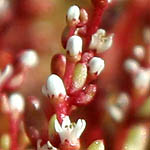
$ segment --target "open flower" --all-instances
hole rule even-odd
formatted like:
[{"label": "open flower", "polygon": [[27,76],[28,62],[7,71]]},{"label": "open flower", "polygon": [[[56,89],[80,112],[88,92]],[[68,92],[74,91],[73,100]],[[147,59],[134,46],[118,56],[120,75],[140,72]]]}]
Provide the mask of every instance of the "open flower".
[{"label": "open flower", "polygon": [[77,123],[71,123],[71,122],[69,118],[69,116],[67,116],[65,117],[64,118],[61,126],[56,118],[55,123],[55,127],[56,131],[59,135],[62,143],[65,143],[63,142],[68,141],[71,145],[75,145],[78,144],[79,140],[80,137],[86,126],[86,124],[85,120],[81,119],[78,119]]},{"label": "open flower", "polygon": [[113,40],[113,35],[115,34],[111,34],[107,36],[106,35],[106,31],[103,29],[98,29],[96,33],[92,35],[92,37],[89,47],[91,49],[96,49],[97,53],[103,52],[111,47]]},{"label": "open flower", "polygon": [[37,150],[56,150],[58,149],[53,146],[52,145],[48,140],[47,144],[45,144],[41,147],[40,145],[42,141],[41,139],[37,141]]}]

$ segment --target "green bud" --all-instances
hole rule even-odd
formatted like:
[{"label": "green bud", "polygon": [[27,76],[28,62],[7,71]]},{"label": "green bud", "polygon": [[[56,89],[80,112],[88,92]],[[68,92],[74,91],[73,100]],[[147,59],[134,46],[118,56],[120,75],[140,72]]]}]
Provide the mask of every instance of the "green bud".
[{"label": "green bud", "polygon": [[5,150],[9,150],[10,148],[10,136],[8,134],[4,134],[4,136],[3,134],[0,140],[0,147],[4,149]]},{"label": "green bud", "polygon": [[55,134],[56,134],[55,126],[56,114],[54,114],[49,121],[49,135],[50,137],[54,135]]},{"label": "green bud", "polygon": [[145,117],[149,117],[150,115],[150,96],[149,98],[145,100],[144,104],[140,107],[137,113],[138,116]]},{"label": "green bud", "polygon": [[83,87],[86,81],[87,75],[87,69],[86,65],[82,63],[78,63],[75,67],[75,71],[74,72],[72,81],[73,83],[73,91],[76,91]]},{"label": "green bud", "polygon": [[133,126],[130,130],[129,128],[129,132],[127,138],[123,147],[123,150],[145,150],[146,144],[147,146],[148,138],[148,132],[146,126],[142,125],[135,125],[137,126]]},{"label": "green bud", "polygon": [[105,149],[104,145],[103,140],[97,140],[93,142],[88,148],[88,150],[104,150]]}]

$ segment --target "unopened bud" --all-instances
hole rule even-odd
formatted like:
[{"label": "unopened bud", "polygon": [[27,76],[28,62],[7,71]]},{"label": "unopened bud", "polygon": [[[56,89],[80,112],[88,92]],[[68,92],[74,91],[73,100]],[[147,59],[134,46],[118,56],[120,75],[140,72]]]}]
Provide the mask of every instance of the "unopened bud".
[{"label": "unopened bud", "polygon": [[89,71],[92,75],[93,74],[99,75],[104,68],[105,64],[104,65],[104,60],[98,57],[93,57],[89,62]]},{"label": "unopened bud", "polygon": [[23,52],[20,58],[21,63],[26,66],[29,67],[35,67],[38,63],[38,58],[37,53],[33,50],[29,50],[24,52]]},{"label": "unopened bud", "polygon": [[150,87],[150,72],[147,70],[140,70],[137,74],[133,80],[134,85],[136,89],[141,90],[148,90]]},{"label": "unopened bud", "polygon": [[145,50],[143,46],[138,45],[133,48],[133,53],[136,58],[140,60],[142,60],[144,58],[145,54]]},{"label": "unopened bud", "polygon": [[148,128],[144,125],[140,124],[142,125],[138,125],[132,126],[132,127],[128,129],[128,134],[126,138],[125,142],[123,146],[123,149],[128,150],[143,150],[145,149],[147,144],[148,144],[149,133]]},{"label": "unopened bud", "polygon": [[61,54],[59,54],[55,55],[52,59],[51,64],[51,71],[52,73],[57,75],[62,78],[64,76],[66,65],[66,57],[65,56]]},{"label": "unopened bud", "polygon": [[4,150],[9,150],[10,148],[10,136],[7,134],[5,134],[1,136],[0,143],[0,147]]},{"label": "unopened bud", "polygon": [[68,9],[67,16],[67,20],[69,23],[70,24],[71,23],[72,25],[72,22],[75,22],[76,25],[79,21],[80,14],[80,10],[78,6],[74,5],[72,6]]},{"label": "unopened bud", "polygon": [[78,90],[83,87],[86,81],[87,75],[87,66],[83,63],[78,63],[75,67],[75,68],[72,81],[72,87],[73,85],[72,89],[73,88],[72,90],[74,91]]},{"label": "unopened bud", "polygon": [[70,56],[75,56],[79,55],[82,51],[82,41],[81,37],[75,35],[73,36],[72,36],[68,39],[66,48],[69,53]]},{"label": "unopened bud", "polygon": [[88,150],[104,150],[105,149],[104,145],[103,140],[97,140],[93,142],[88,148]]},{"label": "unopened bud", "polygon": [[135,60],[133,59],[129,59],[127,60],[126,60],[124,64],[125,70],[129,73],[133,74],[137,73],[140,67],[139,63]]},{"label": "unopened bud", "polygon": [[56,130],[55,129],[55,121],[57,118],[55,113],[51,118],[49,122],[49,129],[48,127],[49,131],[49,136],[51,137],[55,135],[56,134],[57,134]]},{"label": "unopened bud", "polygon": [[9,99],[10,107],[11,111],[15,111],[22,112],[24,111],[24,107],[25,103],[24,105],[24,99],[22,95],[18,93],[14,93],[10,95]]},{"label": "unopened bud", "polygon": [[53,74],[49,76],[47,80],[46,86],[48,95],[51,97],[53,97],[66,96],[66,92],[62,79],[58,76],[54,74]]},{"label": "unopened bud", "polygon": [[83,24],[87,23],[88,19],[88,14],[85,9],[82,8],[80,11],[81,15],[80,14],[80,19]]}]

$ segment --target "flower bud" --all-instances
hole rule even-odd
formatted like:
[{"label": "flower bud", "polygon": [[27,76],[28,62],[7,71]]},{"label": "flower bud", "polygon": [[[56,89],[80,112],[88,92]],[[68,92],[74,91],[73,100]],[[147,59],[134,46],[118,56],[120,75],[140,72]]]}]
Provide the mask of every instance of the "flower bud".
[{"label": "flower bud", "polygon": [[49,135],[52,139],[53,136],[57,134],[57,133],[55,129],[55,121],[57,118],[55,113],[51,118],[49,122]]},{"label": "flower bud", "polygon": [[104,68],[105,64],[104,65],[104,60],[98,57],[93,57],[89,62],[89,71],[92,75],[93,74],[99,75]]},{"label": "flower bud", "polygon": [[144,102],[137,111],[137,115],[141,117],[147,118],[150,117],[150,108],[149,110],[150,104],[150,97],[146,98]]},{"label": "flower bud", "polygon": [[66,92],[62,79],[58,76],[54,74],[53,74],[49,76],[47,80],[46,86],[47,92],[51,99],[51,97],[55,97],[64,96],[62,97],[66,96]]},{"label": "flower bud", "polygon": [[75,68],[72,81],[72,93],[74,90],[74,92],[78,90],[83,87],[86,81],[87,75],[87,66],[83,63],[78,63],[75,67]]},{"label": "flower bud", "polygon": [[93,142],[88,148],[88,150],[104,150],[105,149],[104,144],[102,140],[97,140]]},{"label": "flower bud", "polygon": [[63,78],[65,72],[66,64],[66,57],[65,56],[61,54],[59,54],[55,55],[52,59],[51,64],[51,71],[52,73],[57,75],[62,78]]},{"label": "flower bud", "polygon": [[74,21],[75,24],[79,23],[80,11],[79,7],[75,5],[71,6],[68,10],[67,15],[67,20],[69,24],[72,24]]},{"label": "flower bud", "polygon": [[15,93],[11,94],[9,98],[10,110],[13,111],[23,112],[24,110],[24,99],[22,95],[18,93]]},{"label": "flower bud", "polygon": [[24,52],[23,52],[20,58],[21,63],[26,66],[29,67],[35,67],[38,63],[38,58],[37,53],[33,50],[29,50]]},{"label": "flower bud", "polygon": [[150,87],[150,72],[147,70],[140,70],[137,74],[133,80],[133,83],[136,90],[138,90],[139,93],[139,90],[141,94],[143,90],[144,93],[144,91],[148,91]]},{"label": "flower bud", "polygon": [[133,59],[127,59],[124,64],[125,70],[129,73],[133,74],[137,73],[140,67],[139,63],[135,60]]},{"label": "flower bud", "polygon": [[70,56],[75,56],[79,55],[82,51],[82,41],[81,37],[75,35],[73,36],[72,36],[68,39],[66,48],[69,53]]},{"label": "flower bud", "polygon": [[149,134],[148,128],[144,125],[143,124],[139,124],[139,125],[132,126],[132,127],[128,129],[128,134],[126,138],[125,142],[122,149],[129,150],[143,150],[145,149],[148,142]]},{"label": "flower bud", "polygon": [[83,9],[80,9],[80,15],[81,13],[80,18],[81,22],[84,24],[88,22],[88,14],[85,9],[81,8]]},{"label": "flower bud", "polygon": [[133,48],[133,53],[135,57],[139,60],[142,60],[144,58],[145,54],[145,50],[143,46],[138,45]]},{"label": "flower bud", "polygon": [[10,148],[10,141],[11,143],[9,134],[5,134],[1,136],[0,143],[0,147],[4,150],[9,150]]}]

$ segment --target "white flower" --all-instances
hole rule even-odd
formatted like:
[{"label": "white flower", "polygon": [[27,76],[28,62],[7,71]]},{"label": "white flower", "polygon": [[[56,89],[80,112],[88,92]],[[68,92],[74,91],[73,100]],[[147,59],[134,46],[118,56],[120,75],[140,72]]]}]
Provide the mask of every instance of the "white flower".
[{"label": "white flower", "polygon": [[74,20],[79,21],[80,14],[80,10],[78,6],[74,5],[72,6],[68,9],[67,16],[67,20],[69,21],[73,21]]},{"label": "white flower", "polygon": [[137,74],[133,80],[133,81],[135,88],[140,89],[145,89],[150,88],[150,71],[148,70],[141,69]]},{"label": "white flower", "polygon": [[23,53],[20,58],[20,60],[25,66],[29,67],[33,67],[37,65],[38,63],[38,57],[37,53],[33,50],[29,50],[24,52]]},{"label": "white flower", "polygon": [[1,85],[8,79],[12,76],[13,72],[13,66],[9,64],[5,67],[5,68],[3,72],[0,72],[0,85]]},{"label": "white flower", "polygon": [[133,53],[136,58],[140,60],[142,60],[144,58],[145,54],[145,50],[143,46],[137,45],[133,48]]},{"label": "white flower", "polygon": [[107,107],[107,109],[113,119],[118,122],[122,121],[124,116],[123,111],[118,107],[114,105],[111,105]]},{"label": "white flower", "polygon": [[103,29],[98,29],[96,33],[92,35],[92,37],[89,47],[91,49],[96,49],[97,53],[103,52],[110,48],[112,44],[113,40],[113,38],[114,34],[112,34],[108,36],[106,36],[106,31]]},{"label": "white flower", "polygon": [[135,60],[133,59],[127,59],[124,64],[125,70],[130,73],[137,73],[140,67],[139,63]]},{"label": "white flower", "polygon": [[18,93],[14,93],[10,95],[9,100],[10,108],[12,111],[16,111],[21,112],[24,110],[24,106],[25,104],[24,99],[22,95]]},{"label": "white flower", "polygon": [[48,140],[47,144],[45,144],[41,147],[40,145],[42,141],[40,138],[37,142],[37,150],[56,150],[58,149],[53,146],[52,145]]},{"label": "white flower", "polygon": [[104,68],[105,64],[104,65],[104,60],[98,57],[93,57],[89,62],[89,72],[93,74],[97,73],[98,76]]},{"label": "white flower", "polygon": [[55,97],[59,97],[60,95],[62,96],[66,96],[66,92],[62,79],[58,76],[54,74],[53,74],[49,76],[47,80],[46,87],[44,86],[42,87],[42,91],[44,95],[49,95],[50,97],[50,98],[54,96]]},{"label": "white flower", "polygon": [[66,47],[67,51],[69,51],[70,56],[75,56],[79,55],[82,51],[82,41],[81,37],[74,35],[70,37],[67,42],[67,46]]},{"label": "white flower", "polygon": [[55,123],[55,129],[56,131],[59,135],[62,143],[66,142],[65,141],[65,140],[69,141],[71,145],[75,145],[77,144],[80,137],[86,126],[86,124],[85,120],[81,119],[78,119],[77,123],[71,123],[69,117],[70,116],[67,116],[65,117],[64,118],[61,126],[56,118]]}]

